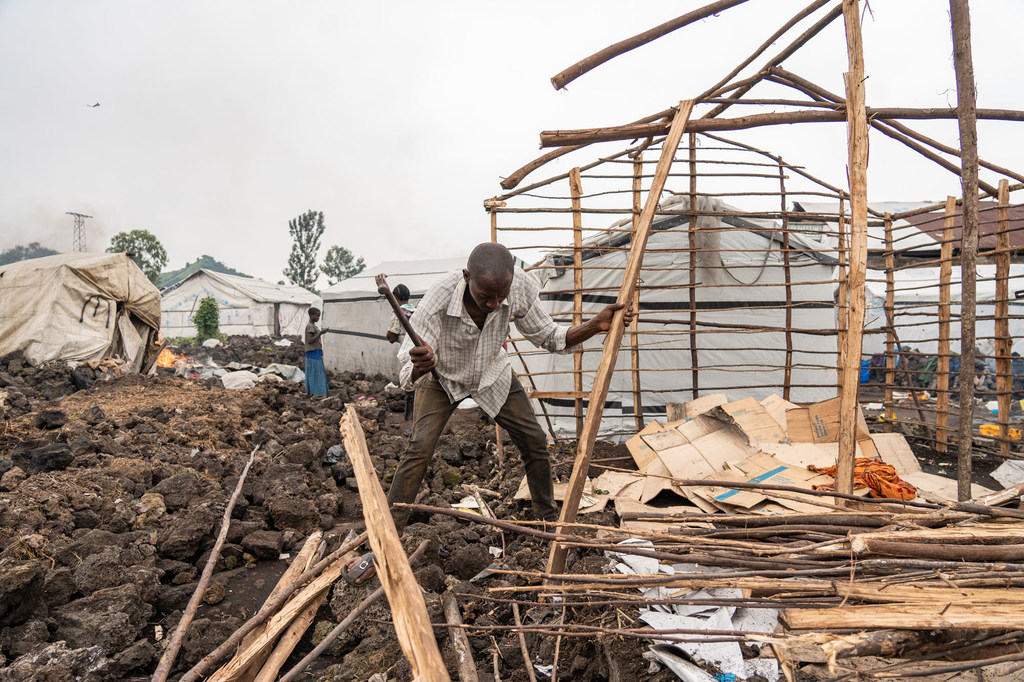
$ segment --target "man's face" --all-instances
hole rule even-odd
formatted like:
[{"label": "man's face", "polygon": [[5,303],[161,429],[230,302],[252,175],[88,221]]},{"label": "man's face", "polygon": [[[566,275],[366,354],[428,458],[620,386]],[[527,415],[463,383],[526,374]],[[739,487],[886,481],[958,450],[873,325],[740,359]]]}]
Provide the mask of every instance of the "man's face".
[{"label": "man's face", "polygon": [[471,276],[468,270],[463,270],[464,276],[467,283],[467,289],[472,299],[479,308],[489,314],[495,311],[509,295],[512,283],[512,275],[498,276],[483,274]]}]

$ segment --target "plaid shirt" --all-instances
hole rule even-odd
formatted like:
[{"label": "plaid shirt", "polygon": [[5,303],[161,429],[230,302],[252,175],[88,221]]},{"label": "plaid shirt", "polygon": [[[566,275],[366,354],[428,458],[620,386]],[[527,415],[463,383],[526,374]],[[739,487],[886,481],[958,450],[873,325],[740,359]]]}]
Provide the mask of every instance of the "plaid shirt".
[{"label": "plaid shirt", "polygon": [[[454,403],[470,395],[491,418],[498,414],[508,397],[512,376],[511,365],[503,345],[508,338],[510,322],[515,321],[518,331],[535,345],[551,352],[568,353],[574,349],[566,348],[567,327],[556,324],[540,305],[539,294],[540,288],[535,279],[516,267],[509,296],[497,309],[486,317],[483,329],[479,329],[465,309],[463,298],[467,286],[462,271],[450,273],[430,287],[417,307],[411,321],[414,329],[434,351],[440,383]],[[414,345],[407,336],[399,350],[398,358],[402,365],[400,376],[402,387],[413,388],[413,367],[409,352]]]}]

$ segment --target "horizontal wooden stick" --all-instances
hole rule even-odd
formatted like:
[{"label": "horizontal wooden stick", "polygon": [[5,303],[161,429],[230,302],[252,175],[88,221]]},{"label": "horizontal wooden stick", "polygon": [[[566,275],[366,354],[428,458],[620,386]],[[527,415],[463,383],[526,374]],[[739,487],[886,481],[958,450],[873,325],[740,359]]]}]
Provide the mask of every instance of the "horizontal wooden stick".
[{"label": "horizontal wooden stick", "polygon": [[[685,132],[698,132],[736,130],[765,126],[817,122],[837,122],[846,120],[845,106],[835,110],[804,110],[758,114],[726,119],[708,118],[690,119]],[[616,140],[628,140],[665,135],[669,128],[669,123],[650,123],[612,127],[566,130],[543,131],[540,136],[542,147],[555,147],[567,145],[577,145]],[[869,119],[957,119],[957,110],[953,108],[867,108]],[[978,119],[1024,121],[1024,111],[996,109],[978,109]]]}]

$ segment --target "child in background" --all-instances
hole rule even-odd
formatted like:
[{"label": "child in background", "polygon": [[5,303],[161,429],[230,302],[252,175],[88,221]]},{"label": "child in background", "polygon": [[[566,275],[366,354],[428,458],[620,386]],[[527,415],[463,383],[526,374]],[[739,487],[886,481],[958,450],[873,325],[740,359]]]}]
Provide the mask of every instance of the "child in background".
[{"label": "child in background", "polygon": [[305,327],[304,336],[305,362],[304,366],[306,390],[309,395],[326,396],[328,389],[326,373],[322,357],[323,352],[322,335],[327,332],[329,328],[318,329],[316,325],[321,316],[320,310],[311,306],[308,310],[309,321]]},{"label": "child in background", "polygon": [[[409,302],[411,294],[407,286],[403,284],[397,284],[392,291],[407,319],[411,318],[416,307]],[[397,317],[393,315],[392,320],[386,333],[386,337],[390,344],[400,343],[407,333]],[[411,420],[413,413],[414,391],[406,391],[406,405],[404,417],[406,421]]]}]

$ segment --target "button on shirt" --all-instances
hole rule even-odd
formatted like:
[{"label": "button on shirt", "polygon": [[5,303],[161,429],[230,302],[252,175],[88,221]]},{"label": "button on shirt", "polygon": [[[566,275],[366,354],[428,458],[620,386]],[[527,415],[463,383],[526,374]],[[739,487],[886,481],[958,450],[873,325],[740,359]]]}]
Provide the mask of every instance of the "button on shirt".
[{"label": "button on shirt", "polygon": [[[509,335],[510,321],[515,320],[518,331],[535,345],[550,352],[567,353],[574,349],[565,347],[568,327],[556,324],[542,308],[539,299],[540,288],[535,279],[516,267],[509,296],[494,311],[487,315],[483,328],[479,328],[465,309],[463,298],[467,285],[462,271],[450,273],[430,287],[417,307],[411,321],[413,328],[434,351],[437,372],[442,386],[454,403],[470,395],[491,418],[498,414],[508,397],[512,376],[511,365],[503,346]],[[406,337],[397,355],[401,364],[400,381],[404,388],[411,389],[413,368],[409,352],[413,346],[412,340]]]}]

